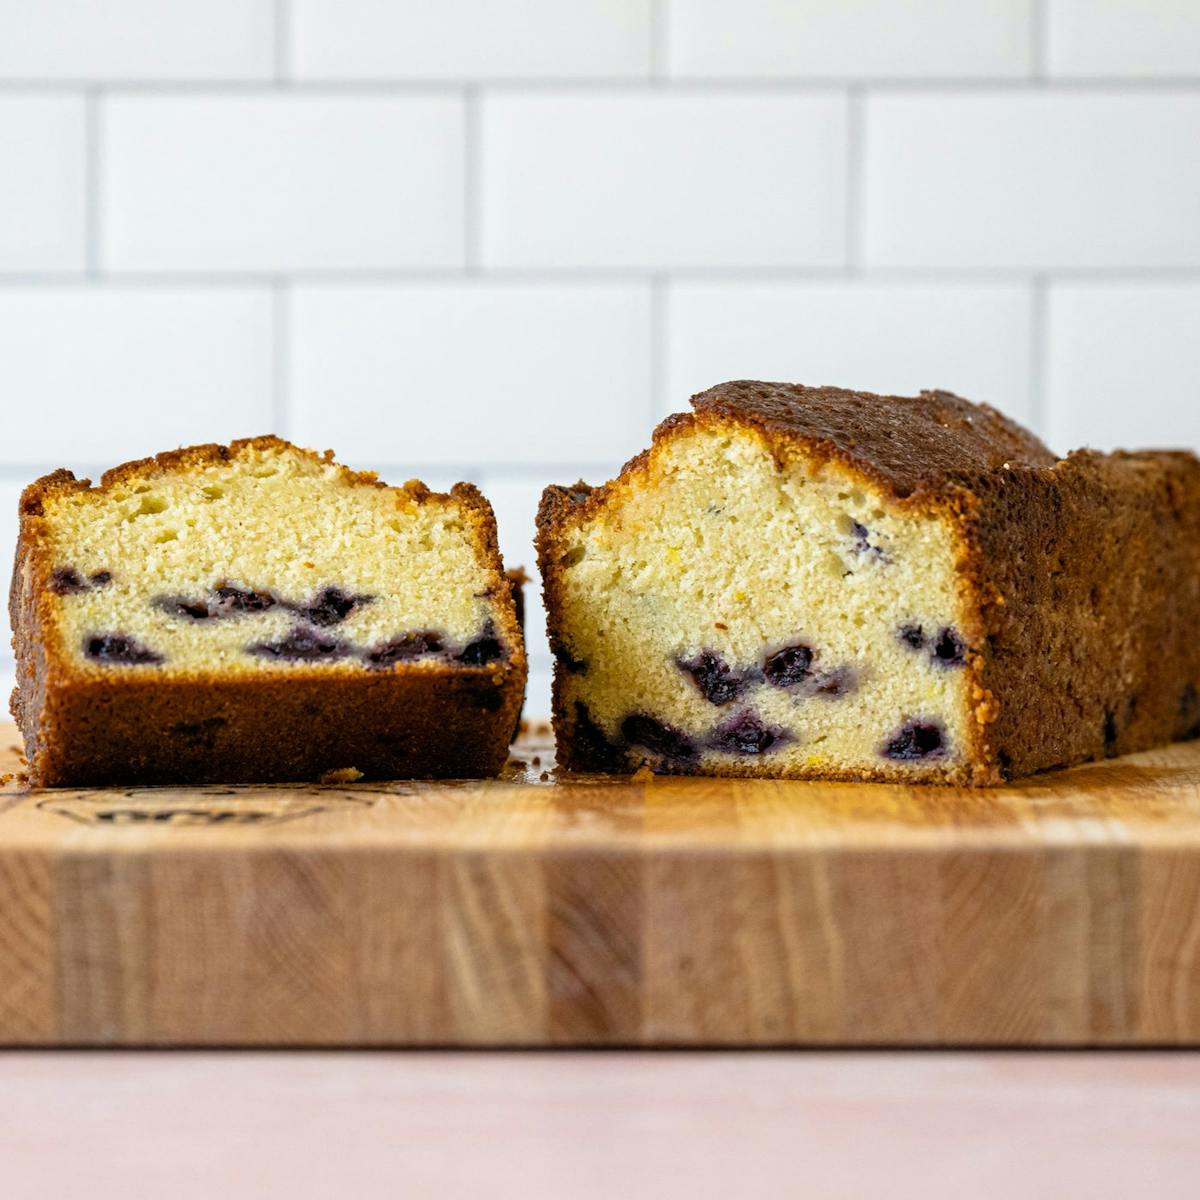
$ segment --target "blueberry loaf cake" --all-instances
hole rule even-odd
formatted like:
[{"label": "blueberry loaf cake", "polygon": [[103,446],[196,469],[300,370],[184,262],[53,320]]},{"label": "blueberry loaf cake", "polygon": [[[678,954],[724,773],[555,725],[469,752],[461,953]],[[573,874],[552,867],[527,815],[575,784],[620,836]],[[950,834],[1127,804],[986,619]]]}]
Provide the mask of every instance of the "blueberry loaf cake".
[{"label": "blueberry loaf cake", "polygon": [[939,391],[901,398],[773,383],[733,382],[693,397],[693,412],[670,417],[656,430],[652,446],[605,486],[550,487],[538,515],[538,545],[555,667],[554,716],[561,762],[573,769],[629,771],[644,763],[657,771],[727,775],[920,781],[978,785],[1200,734],[1200,460],[1184,452],[1074,453],[1061,461],[1030,434],[997,412]]},{"label": "blueberry loaf cake", "polygon": [[21,496],[19,538],[10,603],[19,682],[12,701],[35,785],[314,780],[333,771],[370,777],[488,776],[502,767],[523,694],[527,665],[510,582],[503,573],[491,507],[474,486],[459,483],[449,494],[435,494],[416,481],[393,488],[272,436],[178,450],[109,470],[96,488],[61,469],[31,484]]}]

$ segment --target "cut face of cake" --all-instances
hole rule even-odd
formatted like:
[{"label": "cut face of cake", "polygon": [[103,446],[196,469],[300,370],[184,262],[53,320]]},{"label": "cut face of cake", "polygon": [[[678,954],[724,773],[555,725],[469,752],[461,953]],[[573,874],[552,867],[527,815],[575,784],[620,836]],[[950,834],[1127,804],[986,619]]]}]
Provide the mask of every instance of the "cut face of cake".
[{"label": "cut face of cake", "polygon": [[314,779],[330,771],[353,769],[374,776],[493,774],[503,762],[524,687],[525,659],[510,583],[502,572],[491,508],[475,488],[462,483],[446,496],[414,483],[394,489],[273,437],[197,447],[116,468],[95,489],[62,470],[26,488],[11,605],[19,670],[13,708],[25,735],[32,778],[39,784],[189,780]]},{"label": "cut face of cake", "polygon": [[1011,775],[1182,736],[1199,722],[1200,653],[1184,617],[1200,618],[1200,464],[1187,454],[1078,455],[1061,462],[1034,438],[995,411],[937,392],[906,399],[777,384],[734,383],[693,398],[694,413],[668,418],[650,448],[605,487],[549,488],[539,515],[539,551],[555,666],[555,721],[561,761],[577,770],[631,770],[643,763],[666,772],[989,783]]}]

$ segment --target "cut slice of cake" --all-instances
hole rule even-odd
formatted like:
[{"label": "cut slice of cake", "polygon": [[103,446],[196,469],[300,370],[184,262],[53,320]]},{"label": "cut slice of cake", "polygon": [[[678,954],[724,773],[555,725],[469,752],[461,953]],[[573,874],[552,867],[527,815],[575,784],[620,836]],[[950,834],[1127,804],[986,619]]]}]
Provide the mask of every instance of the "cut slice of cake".
[{"label": "cut slice of cake", "polygon": [[538,546],[555,667],[554,716],[561,763],[575,770],[632,770],[644,763],[663,772],[980,784],[1200,734],[1200,461],[1185,452],[1056,455],[997,411],[937,391],[906,398],[774,383],[733,382],[693,397],[693,413],[671,416],[656,430],[653,445],[605,486],[550,487],[540,508]]},{"label": "cut slice of cake", "polygon": [[450,494],[435,494],[416,481],[394,488],[275,437],[183,449],[114,468],[95,487],[62,469],[35,482],[23,492],[11,607],[18,673],[12,708],[25,739],[31,781],[40,786],[189,782],[313,780],[337,771],[373,778],[491,775],[502,767],[523,694],[527,664],[510,582],[503,573],[491,507],[475,487],[458,483]]}]

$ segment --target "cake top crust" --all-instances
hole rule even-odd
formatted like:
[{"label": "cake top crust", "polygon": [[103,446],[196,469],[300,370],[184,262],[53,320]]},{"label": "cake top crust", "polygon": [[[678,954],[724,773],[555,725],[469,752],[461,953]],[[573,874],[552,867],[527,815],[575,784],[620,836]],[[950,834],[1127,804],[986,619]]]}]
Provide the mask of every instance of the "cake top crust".
[{"label": "cake top crust", "polygon": [[443,502],[452,498],[474,510],[490,509],[476,486],[469,483],[456,483],[448,494],[433,491],[416,478],[399,485],[389,485],[379,479],[376,472],[355,470],[336,461],[332,449],[319,452],[301,447],[274,435],[269,434],[235,440],[228,444],[205,443],[165,451],[150,457],[127,461],[105,471],[96,485],[89,478],[78,478],[70,469],[60,468],[37,479],[25,487],[19,501],[20,514],[36,516],[42,514],[44,502],[66,493],[88,493],[99,499],[107,492],[117,488],[149,482],[164,475],[185,474],[214,466],[219,467],[247,457],[287,457],[306,465],[311,470],[331,470],[343,485],[392,490],[414,503]]},{"label": "cake top crust", "polygon": [[[929,390],[910,397],[881,395],[832,387],[812,387],[778,382],[734,381],[718,385],[690,398],[697,417],[731,421],[760,430],[777,443],[793,442],[807,454],[844,461],[876,480],[898,497],[936,491],[952,481],[1007,467],[1050,468],[1059,460],[1038,438],[991,407],[971,402],[945,391]],[[659,430],[667,433],[672,422],[688,418],[670,418]]]}]

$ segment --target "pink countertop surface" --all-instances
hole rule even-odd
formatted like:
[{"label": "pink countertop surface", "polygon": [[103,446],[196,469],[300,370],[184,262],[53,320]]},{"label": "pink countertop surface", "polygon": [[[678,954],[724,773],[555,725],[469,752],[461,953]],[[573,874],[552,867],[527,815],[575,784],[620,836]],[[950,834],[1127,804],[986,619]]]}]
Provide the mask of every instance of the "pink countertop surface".
[{"label": "pink countertop surface", "polygon": [[1200,1055],[1180,1052],[645,1052],[533,1053],[391,1052],[20,1052],[0,1053],[0,1195],[6,1200],[119,1197],[164,1200],[223,1197],[591,1197],[910,1197],[982,1200],[993,1197],[1194,1197],[1200,1193]]}]

